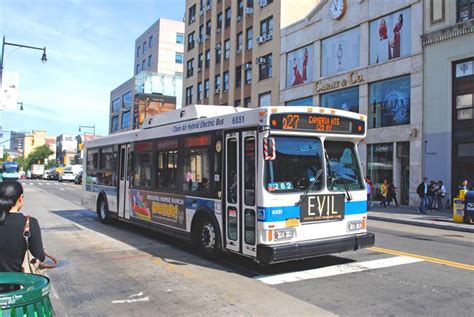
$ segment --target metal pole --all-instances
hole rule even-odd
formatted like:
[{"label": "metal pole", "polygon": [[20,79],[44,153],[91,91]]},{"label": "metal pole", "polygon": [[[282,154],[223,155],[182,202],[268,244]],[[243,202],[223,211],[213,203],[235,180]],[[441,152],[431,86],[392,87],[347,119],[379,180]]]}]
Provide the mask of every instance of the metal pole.
[{"label": "metal pole", "polygon": [[[3,70],[4,54],[5,40],[5,36],[3,36],[2,49],[0,64],[0,88],[2,88],[2,84]],[[2,92],[3,94],[3,89]]]}]

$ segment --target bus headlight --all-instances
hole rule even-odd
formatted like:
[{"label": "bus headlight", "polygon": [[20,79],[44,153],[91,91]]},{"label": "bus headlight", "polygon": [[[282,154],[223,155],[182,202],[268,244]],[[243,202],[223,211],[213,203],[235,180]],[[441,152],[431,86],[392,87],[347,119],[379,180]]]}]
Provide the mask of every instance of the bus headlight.
[{"label": "bus headlight", "polygon": [[295,230],[293,229],[283,229],[281,230],[275,230],[275,241],[290,240],[295,236]]}]

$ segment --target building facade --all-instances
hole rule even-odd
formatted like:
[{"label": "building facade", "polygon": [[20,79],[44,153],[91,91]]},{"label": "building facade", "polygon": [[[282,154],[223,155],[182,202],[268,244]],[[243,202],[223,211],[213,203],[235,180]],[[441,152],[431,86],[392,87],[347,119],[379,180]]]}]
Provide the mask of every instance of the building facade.
[{"label": "building facade", "polygon": [[181,107],[182,83],[184,56],[184,23],[182,22],[164,19],[159,19],[135,40],[134,61],[134,68],[133,72],[134,76],[113,90],[110,95],[110,110],[109,133],[115,133],[132,129],[137,119],[137,114],[135,108],[140,107],[133,102],[137,99],[137,94],[150,93],[176,97],[175,108]]},{"label": "building facade", "polygon": [[373,181],[375,199],[380,198],[380,186],[384,179],[392,180],[399,189],[398,197],[402,204],[416,204],[418,200],[416,189],[422,177],[422,157],[423,63],[422,47],[420,37],[423,32],[423,4],[417,0],[382,1],[375,0],[355,1],[338,1],[332,6],[333,1],[322,0],[304,19],[282,29],[280,67],[283,71],[280,77],[280,105],[297,106],[316,106],[336,108],[360,113],[367,116],[368,124],[367,138],[359,145],[359,152],[365,172]]},{"label": "building facade", "polygon": [[24,135],[23,146],[23,157],[27,158],[26,157],[33,151],[37,148],[44,145],[48,145],[53,152],[48,158],[50,160],[55,160],[56,156],[56,147],[54,146],[56,142],[56,138],[53,136],[48,136],[46,131],[33,130],[31,133],[27,133]]},{"label": "building facade", "polygon": [[186,0],[185,29],[185,65],[183,99],[185,105],[200,104],[207,104],[252,107],[275,105],[279,102],[280,40],[280,29],[305,16],[320,0],[295,0],[291,1],[255,0]]},{"label": "building facade", "polygon": [[422,38],[424,54],[424,97],[425,103],[423,117],[423,142],[424,163],[423,174],[432,179],[442,180],[450,191],[450,197],[455,197],[460,180],[465,179],[474,182],[474,29],[474,1],[464,0],[430,0],[424,2],[424,34]]},{"label": "building facade", "polygon": [[68,165],[72,163],[76,154],[77,146],[77,142],[73,135],[65,134],[60,134],[56,139],[56,161],[58,165]]},{"label": "building facade", "polygon": [[16,156],[19,157],[23,156],[24,146],[24,140],[26,133],[24,132],[18,132],[12,131],[10,134],[10,150],[16,152]]}]

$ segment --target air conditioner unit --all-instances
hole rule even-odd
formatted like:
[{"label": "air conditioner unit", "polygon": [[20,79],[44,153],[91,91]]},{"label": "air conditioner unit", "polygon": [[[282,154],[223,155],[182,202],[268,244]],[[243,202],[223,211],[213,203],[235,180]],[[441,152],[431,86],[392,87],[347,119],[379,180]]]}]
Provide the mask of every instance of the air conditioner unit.
[{"label": "air conditioner unit", "polygon": [[254,10],[254,9],[250,7],[246,7],[245,11],[246,15],[249,15],[253,14]]},{"label": "air conditioner unit", "polygon": [[259,6],[262,8],[268,5],[268,1],[266,0],[259,0]]},{"label": "air conditioner unit", "polygon": [[237,20],[239,23],[242,19],[242,16],[237,16]]},{"label": "air conditioner unit", "polygon": [[256,38],[256,42],[259,44],[263,44],[266,40],[265,41],[265,36],[259,36]]},{"label": "air conditioner unit", "polygon": [[216,31],[216,33],[220,33],[221,32],[221,28],[217,28]]},{"label": "air conditioner unit", "polygon": [[241,54],[242,50],[241,49],[237,49],[236,54]]},{"label": "air conditioner unit", "polygon": [[201,16],[204,15],[204,11],[202,7],[199,12]]},{"label": "air conditioner unit", "polygon": [[203,39],[204,41],[208,39],[209,37],[206,33],[204,36],[203,34]]},{"label": "air conditioner unit", "polygon": [[191,16],[191,23],[195,21],[195,16],[193,16],[195,15]]},{"label": "air conditioner unit", "polygon": [[219,49],[217,50],[221,49],[221,43],[217,43],[216,45],[216,49]]},{"label": "air conditioner unit", "polygon": [[265,36],[266,40],[266,41],[271,40],[272,40],[272,34],[268,34]]},{"label": "air conditioner unit", "polygon": [[201,72],[202,71],[202,67],[198,67],[198,72]]},{"label": "air conditioner unit", "polygon": [[215,94],[220,94],[220,89],[218,88],[215,89]]},{"label": "air conditioner unit", "polygon": [[201,36],[197,38],[196,41],[198,43],[203,43],[203,40]]},{"label": "air conditioner unit", "polygon": [[211,4],[208,4],[206,8],[207,11],[211,10],[212,6],[211,8]]},{"label": "air conditioner unit", "polygon": [[250,63],[246,63],[243,65],[243,69],[247,71],[252,69],[252,64]]},{"label": "air conditioner unit", "polygon": [[259,57],[257,58],[256,59],[256,64],[260,65],[261,64],[265,64],[266,62],[266,58],[264,57]]}]

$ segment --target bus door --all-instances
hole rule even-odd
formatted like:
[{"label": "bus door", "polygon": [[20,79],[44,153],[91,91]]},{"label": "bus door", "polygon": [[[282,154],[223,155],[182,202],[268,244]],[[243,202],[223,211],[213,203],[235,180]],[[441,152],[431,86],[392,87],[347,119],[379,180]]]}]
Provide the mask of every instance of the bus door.
[{"label": "bus door", "polygon": [[130,150],[130,144],[120,145],[119,154],[119,181],[118,204],[118,216],[121,218],[130,219],[130,208],[128,191],[129,187],[129,182],[130,178],[128,169],[130,165],[128,163],[129,156]]},{"label": "bus door", "polygon": [[226,134],[225,140],[226,144],[225,149],[225,156],[226,168],[225,175],[226,179],[225,184],[225,193],[226,230],[225,245],[227,249],[237,252],[252,256],[256,256],[256,197],[255,193],[256,159],[256,137],[257,135],[255,131],[246,131],[242,132],[233,132]]}]

